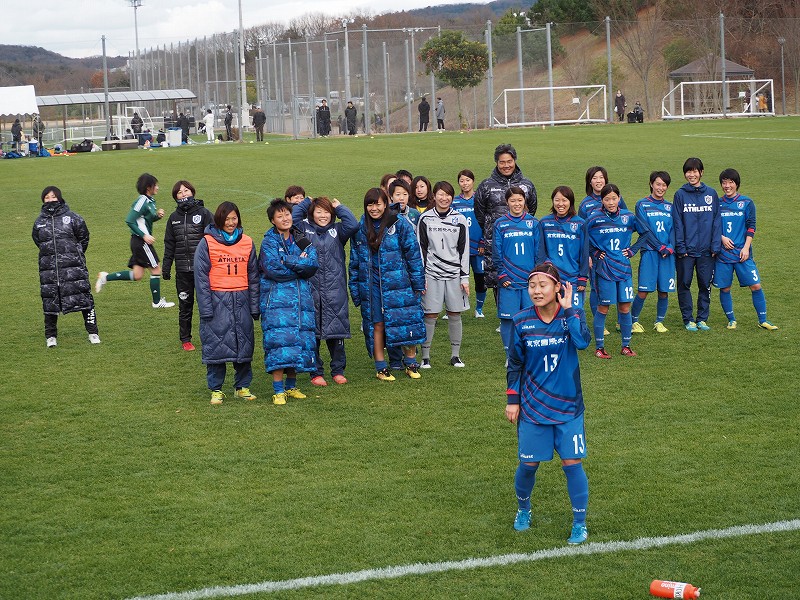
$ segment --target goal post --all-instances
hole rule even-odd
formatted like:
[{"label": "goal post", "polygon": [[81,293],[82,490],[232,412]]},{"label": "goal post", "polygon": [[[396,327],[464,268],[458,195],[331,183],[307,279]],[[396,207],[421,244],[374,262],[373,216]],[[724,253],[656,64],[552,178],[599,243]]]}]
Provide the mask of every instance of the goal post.
[{"label": "goal post", "polygon": [[741,80],[683,81],[672,88],[662,100],[662,119],[673,120],[724,117],[775,116],[774,105],[774,85],[772,79],[747,79]]},{"label": "goal post", "polygon": [[606,122],[608,117],[606,85],[582,85],[578,86],[563,86],[524,88],[506,88],[493,102],[494,127],[519,127],[524,126]]}]

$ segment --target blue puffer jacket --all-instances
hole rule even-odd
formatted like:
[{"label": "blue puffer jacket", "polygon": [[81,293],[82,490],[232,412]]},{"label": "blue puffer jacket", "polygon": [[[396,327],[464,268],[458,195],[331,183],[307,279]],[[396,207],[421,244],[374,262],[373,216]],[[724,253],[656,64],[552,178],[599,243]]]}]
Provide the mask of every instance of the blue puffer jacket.
[{"label": "blue puffer jacket", "polygon": [[[387,229],[377,254],[380,277],[380,294],[384,319],[387,347],[408,346],[424,342],[426,335],[420,296],[425,287],[425,280],[423,264],[413,225],[393,212],[391,224]],[[370,287],[371,287],[372,262],[376,257],[367,244],[366,227],[373,227],[372,220],[362,217],[359,228],[351,240],[349,275],[349,288],[354,304],[362,309],[362,330],[365,334],[368,352],[373,355],[374,337]]]},{"label": "blue puffer jacket", "polygon": [[293,221],[311,242],[317,252],[319,268],[311,280],[315,311],[316,337],[320,339],[347,339],[351,337],[349,317],[349,307],[347,291],[347,278],[344,248],[350,238],[358,229],[359,223],[350,209],[340,204],[335,210],[336,215],[341,221],[333,219],[326,227],[321,227],[312,221],[311,217],[306,218],[311,202],[311,198],[306,198],[293,208]]},{"label": "blue puffer jacket", "polygon": [[227,291],[211,290],[209,274],[211,269],[208,242],[204,236],[198,244],[194,262],[195,287],[200,318],[200,336],[202,344],[202,363],[213,364],[232,362],[251,362],[254,348],[254,329],[253,318],[258,316],[258,293],[259,289],[258,266],[256,258],[255,245],[249,237],[240,232],[232,243],[225,240],[221,231],[212,224],[206,227],[205,234],[213,237],[217,242],[229,246],[249,241],[252,245],[247,264],[248,282],[248,289],[239,291]]},{"label": "blue puffer jacket", "polygon": [[[303,252],[294,241],[294,236],[287,241],[274,227],[267,231],[262,242],[259,258],[260,277],[260,305],[265,367],[268,373],[278,369],[294,369],[299,372],[311,372],[316,370],[316,359],[315,312],[310,279],[318,269],[317,251],[310,244],[305,250],[306,257],[300,256]],[[292,229],[293,236],[302,235],[299,231]]]}]

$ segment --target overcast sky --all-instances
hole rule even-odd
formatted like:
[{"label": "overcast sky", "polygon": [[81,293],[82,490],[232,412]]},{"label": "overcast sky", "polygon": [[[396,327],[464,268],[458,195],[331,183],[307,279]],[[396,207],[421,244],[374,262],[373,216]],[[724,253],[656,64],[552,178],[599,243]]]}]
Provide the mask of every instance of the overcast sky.
[{"label": "overcast sky", "polygon": [[[134,10],[128,0],[57,0],[53,2],[28,2],[17,0],[3,0],[0,12],[0,44],[36,45],[69,57],[82,57],[102,54],[101,36],[106,35],[107,55],[126,55],[135,48]],[[175,43],[217,33],[238,29],[238,0],[144,0],[138,11],[139,50],[165,44]],[[241,0],[244,27],[278,21],[288,25],[290,19],[304,14],[321,12],[332,15],[348,14],[355,9],[369,9],[373,15],[392,10],[418,8],[432,5],[453,4],[464,0],[366,0]],[[488,0],[471,0],[482,4]]]}]

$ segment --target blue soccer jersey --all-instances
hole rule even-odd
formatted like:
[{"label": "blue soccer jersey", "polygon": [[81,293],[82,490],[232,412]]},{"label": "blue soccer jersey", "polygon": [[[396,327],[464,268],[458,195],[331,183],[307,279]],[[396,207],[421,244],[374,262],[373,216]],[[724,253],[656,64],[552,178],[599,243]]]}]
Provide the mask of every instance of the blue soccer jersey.
[{"label": "blue soccer jersey", "polygon": [[[589,215],[596,210],[602,209],[602,202],[601,197],[597,194],[592,194],[585,197],[581,202],[578,211],[578,216],[585,220],[588,220]],[[619,204],[619,209],[628,209],[622,197],[620,197]]]},{"label": "blue soccer jersey", "polygon": [[[621,208],[615,215],[609,215],[605,210],[595,211],[589,218],[587,224],[588,238],[596,276],[601,277],[609,281],[623,281],[632,277],[632,272],[630,260],[624,253],[629,248],[635,253],[636,249],[631,247],[632,234],[637,231],[636,220],[634,214]],[[605,254],[604,259],[598,259],[601,253]]]},{"label": "blue soccer jersey", "polygon": [[585,221],[577,216],[560,218],[553,214],[548,214],[541,219],[539,225],[541,242],[543,246],[542,251],[547,260],[555,266],[562,280],[585,286],[588,279],[589,266],[588,255],[588,246],[586,242],[586,234]]},{"label": "blue soccer jersey", "polygon": [[474,256],[478,255],[478,248],[484,244],[483,236],[483,232],[475,217],[474,206],[474,195],[468,199],[459,194],[454,198],[451,206],[458,212],[464,215],[467,220],[469,232],[470,244],[470,256]]},{"label": "blue soccer jersey", "polygon": [[585,349],[592,339],[582,309],[559,307],[553,320],[548,323],[542,320],[536,307],[529,307],[513,317],[512,342],[510,346],[507,374],[507,400],[509,404],[520,404],[520,420],[542,425],[551,425],[569,422],[583,413],[584,407],[577,350]]},{"label": "blue soccer jersey", "polygon": [[507,213],[496,220],[494,224],[493,239],[493,262],[497,270],[498,287],[505,287],[504,282],[511,281],[510,289],[527,289],[528,276],[541,258],[541,247],[539,236],[538,220],[528,212],[519,217],[514,217]]},{"label": "blue soccer jersey", "polygon": [[671,203],[664,200],[656,200],[651,195],[638,201],[635,208],[635,213],[639,238],[636,244],[636,248],[646,251],[655,251],[661,253],[667,252],[674,253],[675,239],[673,224],[673,208]]},{"label": "blue soccer jersey", "polygon": [[[728,250],[723,246],[717,258],[721,263],[740,263],[740,251],[744,246],[747,237],[754,237],[756,228],[756,212],[753,200],[749,197],[738,194],[731,198],[726,196],[720,199],[720,212],[722,224],[722,235],[732,240],[735,248]],[[751,245],[750,258],[754,258]]]}]

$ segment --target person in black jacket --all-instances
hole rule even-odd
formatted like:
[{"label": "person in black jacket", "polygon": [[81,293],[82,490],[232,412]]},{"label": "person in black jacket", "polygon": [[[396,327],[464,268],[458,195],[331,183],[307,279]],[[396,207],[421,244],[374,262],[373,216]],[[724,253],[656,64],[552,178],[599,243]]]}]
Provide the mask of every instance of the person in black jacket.
[{"label": "person in black jacket", "polygon": [[317,122],[318,134],[322,137],[326,137],[330,135],[331,129],[331,117],[330,110],[325,99],[323,99],[320,106],[317,109]]},{"label": "person in black jacket", "polygon": [[13,148],[17,149],[22,137],[22,126],[19,119],[17,117],[12,125],[11,130],[13,144]]},{"label": "person in black jacket", "polygon": [[173,185],[172,194],[177,203],[177,208],[170,216],[166,226],[164,242],[164,253],[162,267],[162,276],[164,280],[170,280],[172,264],[175,263],[175,279],[179,302],[179,334],[183,350],[192,351],[196,349],[192,342],[192,319],[195,299],[194,260],[195,252],[207,225],[213,224],[213,214],[204,206],[203,201],[195,198],[195,188],[189,181],[181,180]]},{"label": "person in black jacket", "polygon": [[422,98],[418,106],[419,116],[419,132],[427,131],[428,125],[429,124],[430,106],[425,97]]},{"label": "person in black jacket", "polygon": [[142,133],[143,125],[143,121],[138,112],[134,112],[130,122],[134,134],[138,134]]},{"label": "person in black jacket", "polygon": [[352,101],[348,101],[344,112],[346,123],[347,131],[348,135],[356,135],[356,130],[357,110]]},{"label": "person in black jacket", "polygon": [[227,105],[226,112],[224,118],[224,123],[226,130],[226,137],[227,141],[233,141],[232,126],[233,115],[231,109],[231,105]]},{"label": "person in black jacket", "polygon": [[81,311],[90,343],[100,344],[93,299],[85,257],[89,242],[89,231],[83,218],[69,209],[62,196],[61,190],[54,186],[47,186],[41,194],[43,205],[39,216],[33,226],[32,237],[39,250],[39,273],[44,315],[46,344],[48,348],[57,347],[57,319],[59,314]]},{"label": "person in black jacket", "polygon": [[253,125],[255,129],[256,137],[256,141],[263,141],[264,127],[267,119],[265,114],[261,107],[257,106],[252,118],[253,120]]},{"label": "person in black jacket", "polygon": [[[517,164],[517,154],[515,148],[510,144],[500,144],[495,148],[494,155],[496,166],[488,178],[482,181],[475,191],[474,200],[475,217],[483,232],[486,248],[492,248],[492,242],[495,220],[508,212],[508,207],[505,197],[507,190],[514,185],[525,191],[526,209],[531,215],[535,215],[538,201],[536,189],[531,180],[525,177]],[[490,252],[484,257],[484,267],[485,283],[487,288],[497,289],[497,273]]]},{"label": "person in black jacket", "polygon": [[187,116],[182,112],[181,112],[178,117],[176,125],[182,130],[182,142],[187,144],[189,136],[190,122]]}]

